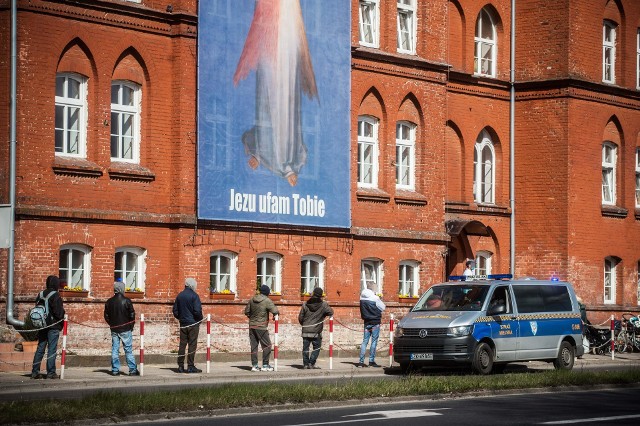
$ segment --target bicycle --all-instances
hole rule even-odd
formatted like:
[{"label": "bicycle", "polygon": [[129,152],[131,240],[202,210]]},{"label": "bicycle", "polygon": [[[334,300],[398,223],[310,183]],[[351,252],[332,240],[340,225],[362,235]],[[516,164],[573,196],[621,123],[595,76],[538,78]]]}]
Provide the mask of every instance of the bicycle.
[{"label": "bicycle", "polygon": [[614,340],[615,348],[616,352],[624,352],[628,351],[632,353],[635,349],[640,351],[640,319],[632,313],[624,313],[620,321],[620,329],[617,333]]}]

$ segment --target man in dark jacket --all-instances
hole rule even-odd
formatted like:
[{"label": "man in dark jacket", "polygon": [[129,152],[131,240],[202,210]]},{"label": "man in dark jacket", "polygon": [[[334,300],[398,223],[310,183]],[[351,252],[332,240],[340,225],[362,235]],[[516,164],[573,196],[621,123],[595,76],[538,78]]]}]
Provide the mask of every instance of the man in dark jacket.
[{"label": "man in dark jacket", "polygon": [[373,289],[369,288],[364,289],[361,294],[360,301],[360,307],[361,317],[364,321],[364,334],[359,356],[359,362],[358,367],[366,367],[364,360],[366,349],[369,341],[371,338],[371,344],[369,352],[369,367],[381,367],[375,361],[377,342],[379,337],[382,312],[386,309],[385,305],[373,290],[378,287],[373,287]]},{"label": "man in dark jacket", "polygon": [[[200,373],[203,371],[195,366],[195,353],[197,349],[197,341],[199,333],[199,325],[203,318],[201,303],[200,298],[196,292],[197,284],[195,278],[187,278],[185,281],[185,287],[183,291],[178,294],[173,306],[173,316],[180,321],[180,341],[177,361],[179,373]],[[188,344],[187,362],[188,368],[184,370],[185,350]]]},{"label": "man in dark jacket", "polygon": [[132,348],[132,331],[134,327],[135,319],[135,311],[131,300],[124,295],[125,289],[125,284],[120,281],[114,283],[114,296],[107,300],[104,311],[104,319],[109,324],[111,331],[112,346],[111,363],[111,376],[118,376],[120,373],[119,349],[121,341],[125,353],[125,357],[129,370],[129,376],[139,376]]},{"label": "man in dark jacket", "polygon": [[[46,377],[49,379],[55,379],[59,377],[56,372],[57,343],[62,329],[65,312],[62,299],[58,292],[59,288],[59,277],[51,275],[46,278],[46,289],[41,291],[36,299],[36,305],[47,303],[49,314],[46,320],[47,327],[38,331],[38,345],[34,356],[32,368],[31,378],[36,379],[41,378],[39,372],[41,362],[44,356],[45,350],[48,346],[47,358],[46,363],[47,373]],[[46,301],[44,300],[51,294]]]},{"label": "man in dark jacket", "polygon": [[[271,350],[271,343],[268,330],[269,313],[275,316],[280,312],[268,296],[270,293],[270,287],[266,285],[262,285],[260,289],[260,293],[251,298],[247,304],[244,313],[249,319],[249,333],[251,352],[252,371],[274,371],[273,367],[269,365],[269,361]],[[257,354],[259,341],[263,351],[263,364],[261,368],[258,364],[258,358]]]},{"label": "man in dark jacket", "polygon": [[[322,334],[325,317],[333,315],[333,309],[329,306],[327,302],[322,300],[323,292],[321,288],[318,287],[313,290],[313,295],[308,301],[303,304],[298,317],[299,322],[302,326],[303,349],[302,353],[304,369],[319,369],[320,367],[316,366],[316,361],[319,355],[322,342]],[[310,356],[308,351],[311,344],[313,348]]]}]

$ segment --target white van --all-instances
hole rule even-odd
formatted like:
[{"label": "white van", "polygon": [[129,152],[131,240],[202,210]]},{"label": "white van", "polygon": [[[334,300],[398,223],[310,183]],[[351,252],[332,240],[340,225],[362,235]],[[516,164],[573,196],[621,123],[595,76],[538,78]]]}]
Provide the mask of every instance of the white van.
[{"label": "white van", "polygon": [[582,328],[578,303],[571,284],[557,281],[526,279],[519,280],[497,279],[511,276],[503,275],[475,279],[468,277],[454,277],[462,281],[452,281],[432,286],[418,301],[408,314],[400,320],[394,335],[394,359],[405,372],[412,368],[452,362],[470,364],[476,373],[485,374],[503,370],[507,362],[534,360],[552,361],[556,369],[570,370],[573,366],[575,357],[583,355]]}]

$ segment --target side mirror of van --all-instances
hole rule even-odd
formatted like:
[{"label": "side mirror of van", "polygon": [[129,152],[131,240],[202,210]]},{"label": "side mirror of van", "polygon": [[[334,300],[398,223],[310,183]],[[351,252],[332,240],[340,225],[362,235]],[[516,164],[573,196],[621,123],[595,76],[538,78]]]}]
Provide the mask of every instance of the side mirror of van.
[{"label": "side mirror of van", "polygon": [[487,312],[487,315],[490,316],[498,315],[506,313],[506,307],[504,303],[500,303],[493,306],[491,306]]}]

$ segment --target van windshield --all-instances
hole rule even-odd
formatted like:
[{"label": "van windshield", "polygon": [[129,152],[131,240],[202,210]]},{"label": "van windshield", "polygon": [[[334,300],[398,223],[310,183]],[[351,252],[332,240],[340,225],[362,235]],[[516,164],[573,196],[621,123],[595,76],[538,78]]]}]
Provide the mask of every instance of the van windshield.
[{"label": "van windshield", "polygon": [[427,291],[413,308],[411,312],[422,311],[480,311],[483,305],[489,290],[489,286],[485,285],[459,284],[444,284],[433,286]]}]

